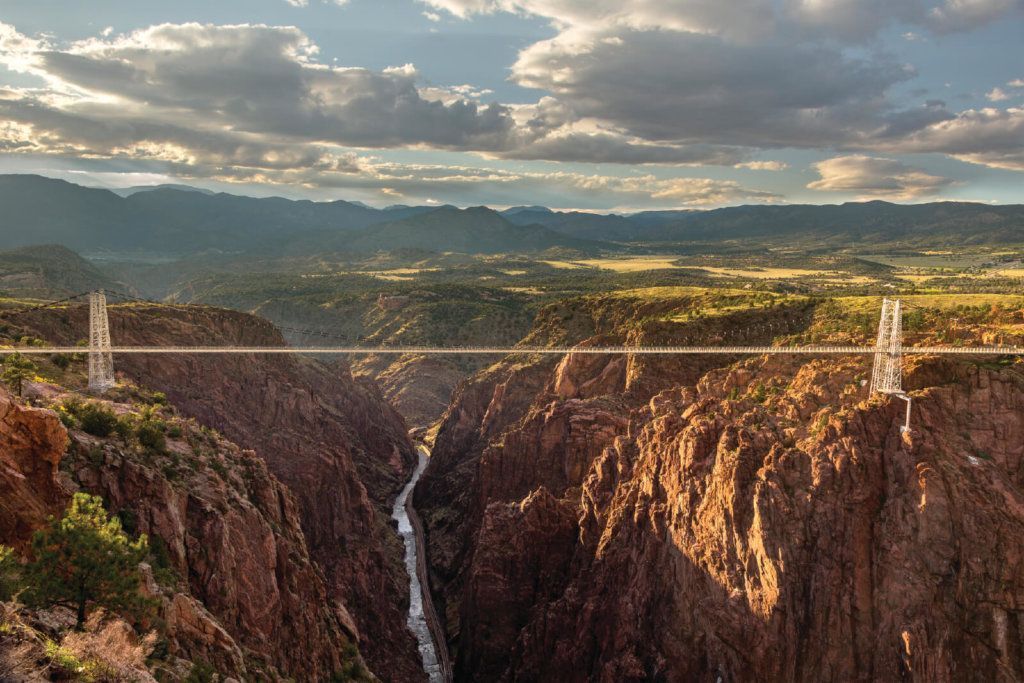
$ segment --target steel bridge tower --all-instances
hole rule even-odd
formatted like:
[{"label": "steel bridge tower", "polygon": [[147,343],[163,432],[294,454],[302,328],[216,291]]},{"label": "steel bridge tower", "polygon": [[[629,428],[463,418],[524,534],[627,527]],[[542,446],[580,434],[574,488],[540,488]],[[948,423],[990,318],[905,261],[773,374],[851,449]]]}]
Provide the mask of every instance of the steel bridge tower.
[{"label": "steel bridge tower", "polygon": [[900,300],[884,298],[875,349],[873,369],[870,388],[872,392],[895,396],[906,402],[906,414],[905,423],[901,428],[901,432],[908,432],[910,428],[911,399],[902,389],[902,349],[903,345],[902,322],[902,305]]},{"label": "steel bridge tower", "polygon": [[105,295],[102,290],[89,293],[90,314],[89,325],[88,386],[89,390],[101,394],[115,385],[109,326]]}]

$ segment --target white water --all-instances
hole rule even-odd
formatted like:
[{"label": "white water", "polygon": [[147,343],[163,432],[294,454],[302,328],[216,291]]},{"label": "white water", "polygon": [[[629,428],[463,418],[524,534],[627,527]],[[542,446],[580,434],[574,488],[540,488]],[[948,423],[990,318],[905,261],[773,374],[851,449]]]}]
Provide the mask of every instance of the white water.
[{"label": "white water", "polygon": [[392,517],[398,522],[398,529],[405,546],[405,563],[410,585],[410,606],[407,622],[408,627],[415,635],[423,662],[423,667],[431,683],[444,683],[434,644],[424,613],[422,588],[417,571],[417,539],[406,511],[406,503],[428,462],[428,452],[425,446],[419,445],[418,450],[419,460],[411,478],[395,501]]}]

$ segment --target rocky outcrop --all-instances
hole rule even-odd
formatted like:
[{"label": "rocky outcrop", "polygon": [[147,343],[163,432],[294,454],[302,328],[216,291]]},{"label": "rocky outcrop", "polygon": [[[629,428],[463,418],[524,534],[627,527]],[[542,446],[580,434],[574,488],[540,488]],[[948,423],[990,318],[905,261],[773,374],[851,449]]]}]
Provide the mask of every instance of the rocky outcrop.
[{"label": "rocky outcrop", "polygon": [[[192,423],[178,422],[179,436],[169,440],[166,452],[143,451],[114,437],[99,438],[74,429],[67,432],[53,410],[24,406],[0,389],[0,450],[5,476],[0,482],[1,540],[6,544],[25,544],[32,530],[41,527],[49,515],[60,516],[71,492],[81,489],[101,496],[110,511],[119,515],[132,534],[146,533],[159,566],[145,568],[145,592],[156,601],[158,619],[142,628],[157,628],[165,642],[162,657],[212,663],[222,674],[243,677],[285,676],[309,680],[321,680],[342,669],[345,646],[359,636],[344,608],[328,599],[324,577],[309,557],[293,494],[270,474],[266,464],[257,456]],[[51,400],[63,400],[59,389],[50,385],[44,392]],[[111,404],[122,415],[132,409],[128,405]]]},{"label": "rocky outcrop", "polygon": [[26,406],[4,389],[0,387],[0,543],[21,547],[29,541],[33,531],[43,525],[47,517],[62,510],[69,496],[58,480],[58,466],[67,444],[67,433],[54,412]]},{"label": "rocky outcrop", "polygon": [[[415,464],[415,455],[402,420],[370,381],[353,378],[346,365],[325,366],[307,359],[277,356],[210,356],[176,354],[162,356],[131,356],[117,359],[117,369],[145,386],[163,391],[177,408],[258,454],[270,471],[294,493],[299,520],[312,557],[326,576],[328,599],[350,614],[371,669],[384,680],[418,680],[424,677],[415,641],[404,624],[409,595],[400,540],[386,521],[391,503]],[[122,344],[250,345],[281,345],[281,338],[270,324],[254,316],[198,306],[176,307],[135,305],[110,307],[111,335]],[[41,313],[32,321],[41,336],[72,342],[87,328],[81,311],[63,314]],[[217,511],[210,510],[208,523],[216,527]]]},{"label": "rocky outcrop", "polygon": [[451,360],[435,356],[407,355],[397,359],[374,357],[363,358],[355,361],[355,369],[358,373],[373,377],[386,398],[413,428],[425,428],[433,424],[444,414],[454,389],[460,380],[473,373]]},{"label": "rocky outcrop", "polygon": [[259,665],[294,677],[319,679],[341,669],[340,654],[347,640],[344,613],[327,599],[323,576],[310,560],[293,495],[270,474],[265,463],[254,454],[213,435],[193,432],[171,442],[167,456],[133,453],[114,443],[75,431],[74,443],[63,466],[82,489],[102,496],[110,509],[130,521],[133,532],[146,533],[166,558],[164,590],[151,591],[161,598],[161,617],[166,623],[171,655],[210,662],[224,673],[257,675]]},{"label": "rocky outcrop", "polygon": [[[457,680],[672,681],[707,680],[1018,680],[1023,676],[1024,576],[1024,383],[1013,369],[927,359],[916,360],[905,381],[914,394],[914,432],[901,435],[903,402],[869,397],[861,382],[870,372],[869,358],[692,358],[684,364],[630,363],[582,356],[547,365],[513,358],[462,386],[439,431],[433,459],[417,490],[417,502],[427,526],[432,588],[445,613]],[[595,335],[613,335],[622,328],[597,321]],[[657,326],[640,327],[639,335],[657,333]]]}]

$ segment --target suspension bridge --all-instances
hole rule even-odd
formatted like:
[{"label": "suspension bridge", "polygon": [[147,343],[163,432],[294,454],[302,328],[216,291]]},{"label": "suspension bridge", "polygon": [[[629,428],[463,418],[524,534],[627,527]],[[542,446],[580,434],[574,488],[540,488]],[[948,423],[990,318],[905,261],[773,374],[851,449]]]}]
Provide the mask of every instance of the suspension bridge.
[{"label": "suspension bridge", "polygon": [[[34,346],[0,347],[0,352],[5,351],[36,355],[88,352],[88,386],[91,391],[101,394],[116,385],[113,358],[115,354],[274,354],[329,355],[333,354],[374,355],[380,354],[479,355],[535,354],[552,355],[582,354],[595,355],[765,355],[873,355],[873,366],[870,387],[871,392],[894,396],[907,402],[905,430],[909,429],[910,397],[902,390],[902,356],[911,354],[928,355],[944,354],[961,355],[1024,355],[1024,346],[903,346],[902,301],[884,298],[876,343],[872,345],[737,346],[733,345],[663,346],[464,346],[370,346],[360,345],[322,346],[114,346],[111,339],[105,290],[83,293],[63,299],[5,313],[10,315],[59,306],[87,296],[89,304],[89,333],[87,346]],[[153,304],[157,303],[120,293],[114,293],[127,300]],[[324,336],[330,335],[280,326],[281,330]]]}]

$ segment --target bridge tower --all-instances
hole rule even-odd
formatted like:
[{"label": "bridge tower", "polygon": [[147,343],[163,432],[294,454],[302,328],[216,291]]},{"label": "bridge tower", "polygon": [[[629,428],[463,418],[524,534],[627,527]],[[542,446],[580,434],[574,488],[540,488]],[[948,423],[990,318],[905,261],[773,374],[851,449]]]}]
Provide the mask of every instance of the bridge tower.
[{"label": "bridge tower", "polygon": [[895,396],[906,402],[906,416],[905,423],[901,428],[901,432],[908,432],[910,428],[911,399],[902,389],[902,348],[903,344],[902,325],[902,305],[900,300],[884,298],[875,349],[873,369],[870,388],[872,392]]},{"label": "bridge tower", "polygon": [[94,291],[89,294],[90,314],[89,327],[88,384],[89,390],[101,394],[115,385],[108,317],[106,303],[106,298],[103,291]]}]

